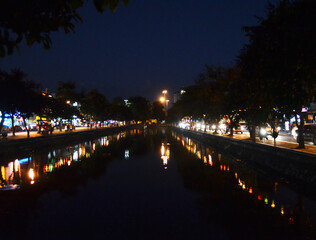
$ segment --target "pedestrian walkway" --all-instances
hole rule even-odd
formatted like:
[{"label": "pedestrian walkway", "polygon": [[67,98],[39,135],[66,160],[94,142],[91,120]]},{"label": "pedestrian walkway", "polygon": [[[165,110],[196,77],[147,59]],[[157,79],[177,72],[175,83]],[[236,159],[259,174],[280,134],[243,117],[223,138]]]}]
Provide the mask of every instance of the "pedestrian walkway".
[{"label": "pedestrian walkway", "polygon": [[[277,137],[275,144],[273,138],[270,137],[270,139],[266,140],[267,139],[261,140],[258,138],[256,138],[256,143],[261,144],[269,145],[281,148],[291,149],[297,151],[316,155],[316,145],[305,144],[305,149],[297,149],[298,145],[298,143],[291,142],[287,141],[279,141]],[[251,140],[249,136],[239,135],[234,135],[233,138],[251,142]],[[226,136],[229,137],[231,136]]]}]

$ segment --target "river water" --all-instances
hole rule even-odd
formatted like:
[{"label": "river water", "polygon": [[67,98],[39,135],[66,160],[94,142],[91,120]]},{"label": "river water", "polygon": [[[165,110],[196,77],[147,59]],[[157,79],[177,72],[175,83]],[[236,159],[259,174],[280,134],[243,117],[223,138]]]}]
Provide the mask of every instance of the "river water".
[{"label": "river water", "polygon": [[316,198],[307,192],[301,192],[297,187],[289,185],[281,178],[268,176],[259,169],[252,169],[241,159],[237,159],[171,131],[159,129],[133,130],[58,149],[35,149],[21,158],[11,160],[1,163],[0,212],[0,239],[118,239],[315,239]]}]

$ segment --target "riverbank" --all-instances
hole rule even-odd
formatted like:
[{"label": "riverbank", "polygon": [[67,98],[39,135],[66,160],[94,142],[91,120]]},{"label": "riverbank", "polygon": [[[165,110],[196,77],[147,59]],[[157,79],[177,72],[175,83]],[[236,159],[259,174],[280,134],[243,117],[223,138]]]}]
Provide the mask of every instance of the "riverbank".
[{"label": "riverbank", "polygon": [[30,138],[21,138],[12,140],[2,141],[0,143],[0,162],[4,162],[7,160],[9,160],[11,155],[24,157],[24,156],[32,151],[37,150],[42,148],[46,148],[63,146],[69,144],[74,144],[77,142],[87,141],[103,136],[118,133],[118,132],[138,128],[142,127],[133,125],[131,126],[113,127],[107,128],[103,128],[88,130],[65,133],[60,133],[56,132],[52,135],[32,137]]},{"label": "riverbank", "polygon": [[276,147],[270,145],[254,143],[248,141],[236,139],[225,136],[216,135],[172,127],[173,130],[178,132],[209,146],[230,154],[234,157],[239,159],[254,167],[259,168],[271,175],[282,176],[288,181],[305,187],[316,186],[316,155],[297,151],[291,149]]}]

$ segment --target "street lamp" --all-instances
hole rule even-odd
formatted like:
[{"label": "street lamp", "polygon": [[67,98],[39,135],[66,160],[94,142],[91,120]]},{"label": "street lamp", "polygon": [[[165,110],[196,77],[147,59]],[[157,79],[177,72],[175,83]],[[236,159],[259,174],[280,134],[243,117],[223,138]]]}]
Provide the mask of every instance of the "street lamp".
[{"label": "street lamp", "polygon": [[164,90],[162,91],[163,97],[160,98],[161,102],[164,102],[165,110],[166,110],[168,102],[170,101],[166,99],[166,94],[169,92],[166,90]]}]

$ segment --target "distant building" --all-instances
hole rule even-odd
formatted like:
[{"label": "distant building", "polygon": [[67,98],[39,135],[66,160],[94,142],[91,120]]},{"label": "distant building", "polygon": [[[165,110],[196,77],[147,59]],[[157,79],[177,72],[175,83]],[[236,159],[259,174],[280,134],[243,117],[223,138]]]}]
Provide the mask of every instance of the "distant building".
[{"label": "distant building", "polygon": [[183,95],[186,91],[183,89],[181,89],[180,92],[178,92],[174,93],[173,99],[173,103],[175,103],[181,99],[181,95]]}]

